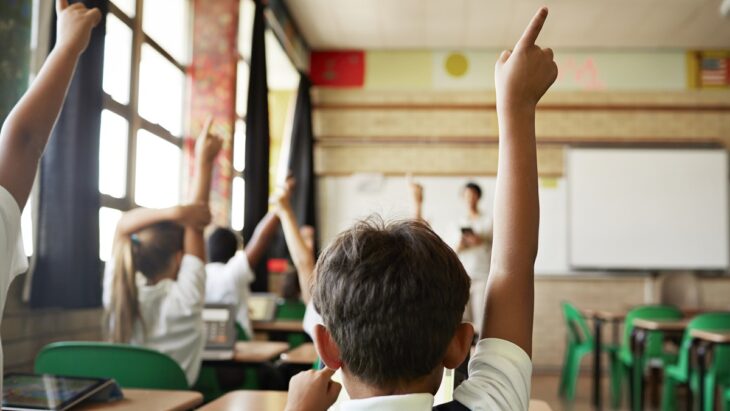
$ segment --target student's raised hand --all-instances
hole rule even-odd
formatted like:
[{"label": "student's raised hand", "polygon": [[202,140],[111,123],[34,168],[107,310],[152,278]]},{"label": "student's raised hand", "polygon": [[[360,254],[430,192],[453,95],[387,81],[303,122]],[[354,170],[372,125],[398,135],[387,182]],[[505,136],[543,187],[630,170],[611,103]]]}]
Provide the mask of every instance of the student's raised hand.
[{"label": "student's raised hand", "polygon": [[213,122],[212,116],[206,119],[206,121],[196,142],[195,150],[196,158],[200,161],[208,163],[212,163],[220,150],[222,148],[223,142],[222,138],[211,132],[211,129]]},{"label": "student's raised hand", "polygon": [[420,184],[411,181],[409,184],[413,198],[414,203],[419,205],[423,203],[423,186]]},{"label": "student's raised hand", "polygon": [[84,4],[80,2],[69,5],[67,0],[56,0],[57,24],[57,46],[59,49],[68,50],[76,55],[80,55],[86,48],[89,42],[92,29],[101,21],[102,15],[98,8],[87,9]]},{"label": "student's raised hand", "polygon": [[335,371],[328,368],[318,371],[310,370],[299,373],[290,380],[286,409],[286,411],[324,411],[330,408],[336,401],[342,388],[340,384],[331,380],[331,378]]},{"label": "student's raised hand", "polygon": [[553,58],[553,52],[550,48],[543,49],[535,44],[538,36],[548,15],[548,9],[543,7],[535,15],[515,47],[513,51],[504,51],[496,63],[495,72],[495,84],[498,104],[505,108],[534,108],[540,99],[553,83],[557,77],[558,70]]},{"label": "student's raised hand", "polygon": [[179,224],[199,230],[203,230],[210,223],[212,218],[210,209],[208,204],[196,203],[198,204],[190,204],[178,206],[176,212],[177,217],[176,220]]}]

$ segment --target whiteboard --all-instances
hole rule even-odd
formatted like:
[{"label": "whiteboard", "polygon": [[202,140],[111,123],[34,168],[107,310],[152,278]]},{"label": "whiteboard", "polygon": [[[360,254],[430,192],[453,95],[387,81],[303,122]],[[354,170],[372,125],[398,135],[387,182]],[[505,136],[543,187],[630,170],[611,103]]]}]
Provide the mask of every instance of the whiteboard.
[{"label": "whiteboard", "polygon": [[726,151],[721,149],[622,149],[574,148],[567,151],[569,258],[570,266],[579,269],[727,269],[729,258],[728,221],[728,160]]},{"label": "whiteboard", "polygon": [[[340,232],[348,228],[355,222],[372,214],[377,213],[387,220],[413,217],[411,194],[406,178],[373,174],[362,174],[350,176],[326,176],[318,178],[318,219],[320,231],[320,246],[325,246]],[[479,184],[483,191],[480,210],[492,215],[496,178],[459,176],[431,177],[416,177],[416,181],[424,186],[424,217],[446,242],[452,244],[458,240],[459,232],[458,220],[467,213],[461,197],[462,189],[469,180]],[[567,192],[564,179],[552,179],[540,186],[541,218],[539,237],[540,243],[535,272],[543,274],[568,274],[566,214]]]}]

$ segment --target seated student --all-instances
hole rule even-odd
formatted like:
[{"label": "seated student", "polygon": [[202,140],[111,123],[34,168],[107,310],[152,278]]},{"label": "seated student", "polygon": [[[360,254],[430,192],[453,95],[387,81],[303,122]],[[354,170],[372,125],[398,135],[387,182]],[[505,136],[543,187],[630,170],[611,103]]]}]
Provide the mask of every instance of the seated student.
[{"label": "seated student", "polygon": [[207,243],[209,262],[206,266],[207,277],[205,303],[214,303],[231,304],[236,306],[236,321],[245,331],[249,338],[253,338],[253,329],[248,313],[248,302],[250,294],[250,285],[255,279],[255,274],[251,267],[255,267],[263,257],[275,233],[278,223],[278,217],[273,213],[268,213],[258,224],[251,239],[243,251],[239,251],[239,240],[237,235],[228,228],[217,228],[208,236]]},{"label": "seated student", "polygon": [[[325,410],[335,401],[340,388],[329,379],[334,369],[342,368],[343,381],[351,400],[339,405],[342,410],[430,410],[444,369],[457,367],[469,352],[474,331],[471,325],[460,322],[469,294],[470,280],[454,251],[422,221],[407,221],[388,224],[366,221],[341,234],[322,254],[317,265],[313,299],[325,322],[315,329],[315,341],[319,355],[330,370],[305,372],[291,379],[287,410]],[[500,138],[500,155],[495,200],[494,247],[481,336],[469,365],[469,378],[454,391],[454,401],[438,409],[507,410],[528,410],[532,365],[530,360],[533,322],[534,265],[537,252],[539,216],[535,131],[535,111],[537,102],[555,80],[557,73],[552,51],[535,46],[535,41],[547,15],[547,8],[539,10],[512,52],[503,52],[496,65],[495,77]]]},{"label": "seated student", "polygon": [[[0,131],[0,319],[4,310],[5,300],[10,284],[17,275],[26,271],[28,267],[20,231],[20,216],[30,194],[40,159],[62,106],[79,57],[88,45],[92,29],[101,21],[101,13],[97,8],[89,9],[80,3],[69,6],[67,0],[57,0],[56,5],[57,17],[57,41],[38,75],[27,92],[9,114]],[[2,352],[0,348],[0,391],[2,391]]]},{"label": "seated student", "polygon": [[274,209],[280,220],[289,252],[296,269],[301,293],[300,296],[303,302],[307,305],[303,322],[304,331],[314,340],[314,329],[317,324],[322,324],[322,319],[313,306],[311,299],[311,290],[314,279],[314,268],[316,260],[314,253],[314,229],[310,226],[299,227],[290,202],[290,195],[295,185],[294,179],[290,178],[282,191],[273,200]]},{"label": "seated student", "polygon": [[209,133],[210,119],[196,143],[195,174],[192,189],[192,205],[157,210],[140,208],[125,213],[118,223],[112,259],[107,263],[105,271],[103,301],[107,311],[110,340],[119,343],[129,343],[154,349],[172,357],[183,368],[190,386],[196,381],[201,364],[201,357],[205,342],[202,315],[205,287],[205,252],[203,229],[210,222],[209,195],[212,165],[222,143],[221,139]]}]

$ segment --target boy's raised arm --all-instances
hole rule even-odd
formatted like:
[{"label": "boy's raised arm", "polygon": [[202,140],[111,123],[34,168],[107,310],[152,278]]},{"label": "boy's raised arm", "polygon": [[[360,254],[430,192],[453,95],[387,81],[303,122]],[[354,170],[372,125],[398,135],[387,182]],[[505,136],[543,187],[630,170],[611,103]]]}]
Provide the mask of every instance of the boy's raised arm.
[{"label": "boy's raised arm", "polygon": [[68,6],[68,0],[57,0],[56,9],[58,17],[57,26],[57,44],[49,55],[38,76],[28,90],[8,116],[0,132],[0,185],[9,191],[22,209],[27,201],[35,176],[39,161],[62,106],[79,57],[89,43],[91,31],[101,20],[101,13],[97,8],[87,9],[81,2]]},{"label": "boy's raised arm", "polygon": [[535,43],[548,14],[547,8],[541,8],[534,17],[513,50],[503,52],[496,64],[495,75],[499,129],[499,160],[495,197],[492,260],[490,277],[488,282],[482,338],[499,338],[513,342],[531,355],[534,294],[534,263],[538,248],[539,209],[535,131],[535,112],[537,103],[557,77],[557,67],[553,59],[553,50],[539,48]]},{"label": "boy's raised arm", "polygon": [[[209,118],[204,125],[202,130],[196,142],[195,151],[195,167],[190,200],[192,204],[197,204],[207,207],[209,206],[210,192],[213,165],[216,157],[222,146],[222,139],[209,131],[212,125],[212,118]],[[203,230],[194,226],[186,225],[185,229],[184,246],[184,252],[197,257],[206,262],[205,249],[205,244],[203,234]]]}]

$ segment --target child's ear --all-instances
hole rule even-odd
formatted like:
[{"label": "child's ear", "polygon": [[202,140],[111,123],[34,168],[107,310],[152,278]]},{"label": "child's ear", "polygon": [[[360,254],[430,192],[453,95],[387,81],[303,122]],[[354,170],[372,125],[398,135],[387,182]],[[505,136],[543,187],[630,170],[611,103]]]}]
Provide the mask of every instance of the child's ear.
[{"label": "child's ear", "polygon": [[319,324],[315,326],[314,333],[314,340],[316,348],[320,358],[325,365],[332,370],[336,370],[340,368],[342,364],[340,357],[340,352],[339,348],[332,338],[328,330],[322,325]]},{"label": "child's ear", "polygon": [[457,328],[447,348],[442,364],[445,368],[454,369],[461,365],[466,358],[471,346],[474,334],[474,328],[472,324],[468,323],[462,323]]}]

